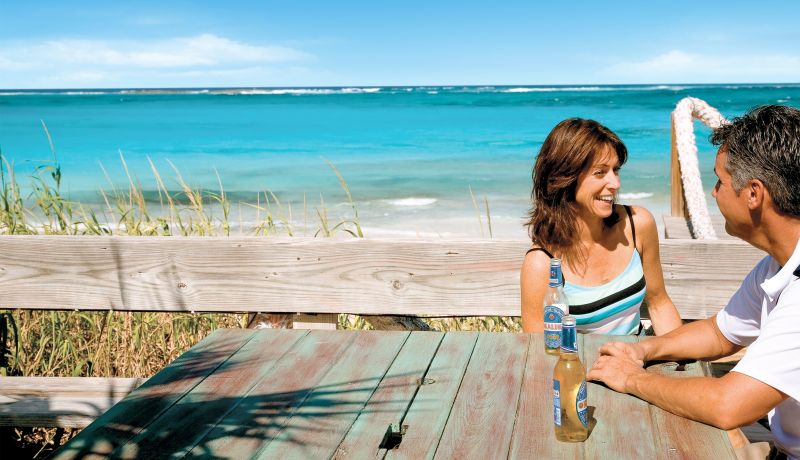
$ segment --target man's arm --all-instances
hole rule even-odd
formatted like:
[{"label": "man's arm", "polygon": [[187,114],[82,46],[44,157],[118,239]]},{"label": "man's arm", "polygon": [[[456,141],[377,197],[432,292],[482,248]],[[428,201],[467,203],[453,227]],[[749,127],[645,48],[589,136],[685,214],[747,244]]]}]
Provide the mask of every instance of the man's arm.
[{"label": "man's arm", "polygon": [[739,351],[742,347],[729,341],[718,328],[715,317],[705,319],[686,324],[663,336],[656,337],[636,343],[629,343],[611,342],[602,346],[599,351],[601,356],[623,356],[638,362],[657,360],[675,360],[688,359],[703,360],[716,359],[727,356]]},{"label": "man's arm", "polygon": [[728,430],[749,424],[757,420],[783,401],[788,398],[786,394],[752,377],[733,371],[720,378],[701,377],[697,378],[673,378],[646,372],[633,361],[624,357],[601,356],[587,375],[587,379],[602,381],[614,390],[634,395],[672,413]]}]

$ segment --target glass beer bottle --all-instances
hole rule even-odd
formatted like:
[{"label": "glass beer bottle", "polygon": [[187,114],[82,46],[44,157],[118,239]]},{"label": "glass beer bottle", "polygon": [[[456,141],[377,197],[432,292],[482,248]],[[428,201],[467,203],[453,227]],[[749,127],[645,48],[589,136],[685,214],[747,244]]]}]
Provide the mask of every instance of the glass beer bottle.
[{"label": "glass beer bottle", "polygon": [[587,387],[585,377],[585,370],[577,353],[577,336],[575,318],[568,315],[563,318],[561,353],[553,372],[554,408],[554,422],[556,439],[560,441],[573,442],[584,441],[588,436],[588,416]]},{"label": "glass beer bottle", "polygon": [[568,302],[563,290],[564,283],[561,266],[561,260],[557,258],[551,258],[550,267],[548,289],[544,299],[544,335],[545,353],[552,355],[558,355],[561,344],[561,336],[562,318],[569,313]]}]

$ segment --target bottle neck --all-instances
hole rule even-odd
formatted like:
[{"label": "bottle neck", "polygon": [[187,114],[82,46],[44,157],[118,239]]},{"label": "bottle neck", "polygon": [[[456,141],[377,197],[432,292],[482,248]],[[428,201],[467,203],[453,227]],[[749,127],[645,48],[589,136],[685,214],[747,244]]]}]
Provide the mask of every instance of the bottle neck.
[{"label": "bottle neck", "polygon": [[572,324],[563,324],[561,333],[562,337],[562,341],[561,345],[560,350],[562,354],[572,354],[577,355],[577,333],[575,325],[573,321]]},{"label": "bottle neck", "polygon": [[549,287],[559,287],[563,286],[563,276],[562,271],[560,265],[551,265],[550,269],[549,280]]}]

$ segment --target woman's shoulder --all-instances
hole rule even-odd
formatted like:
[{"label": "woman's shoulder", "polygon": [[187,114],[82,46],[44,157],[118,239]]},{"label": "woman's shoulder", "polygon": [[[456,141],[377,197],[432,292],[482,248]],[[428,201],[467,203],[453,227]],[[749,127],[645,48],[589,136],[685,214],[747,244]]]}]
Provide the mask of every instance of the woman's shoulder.
[{"label": "woman's shoulder", "polygon": [[658,228],[653,214],[645,208],[640,206],[627,206],[630,210],[634,228],[636,245],[640,253],[648,252],[647,248],[654,244],[658,245]]},{"label": "woman's shoulder", "polygon": [[549,273],[550,263],[551,258],[549,254],[539,246],[533,246],[528,251],[525,256],[522,269],[523,274],[529,273],[534,274]]},{"label": "woman's shoulder", "polygon": [[[621,205],[630,210],[630,214],[637,231],[639,230],[654,229],[656,228],[656,222],[652,213],[644,207],[633,205]],[[627,212],[624,211],[627,218]]]}]

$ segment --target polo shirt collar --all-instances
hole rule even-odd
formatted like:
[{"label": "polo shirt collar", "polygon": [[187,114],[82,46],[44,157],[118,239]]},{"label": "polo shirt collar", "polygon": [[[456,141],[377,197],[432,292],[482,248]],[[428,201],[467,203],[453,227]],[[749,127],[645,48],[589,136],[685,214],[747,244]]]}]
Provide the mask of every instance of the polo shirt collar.
[{"label": "polo shirt collar", "polygon": [[773,300],[778,296],[795,277],[800,277],[800,242],[799,240],[792,255],[785,265],[773,276],[761,283],[762,290]]}]

